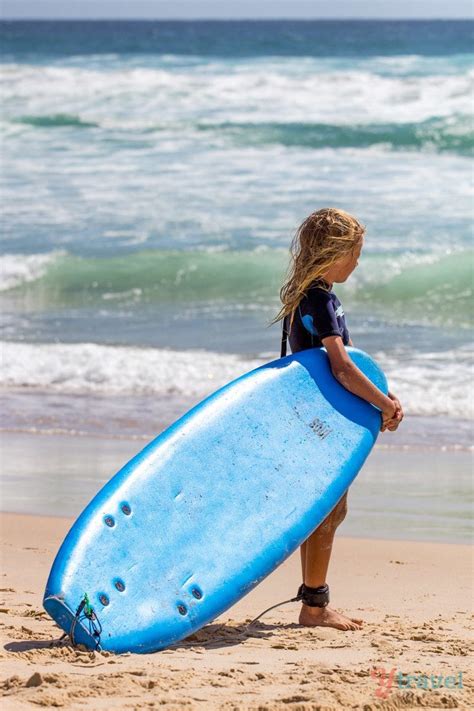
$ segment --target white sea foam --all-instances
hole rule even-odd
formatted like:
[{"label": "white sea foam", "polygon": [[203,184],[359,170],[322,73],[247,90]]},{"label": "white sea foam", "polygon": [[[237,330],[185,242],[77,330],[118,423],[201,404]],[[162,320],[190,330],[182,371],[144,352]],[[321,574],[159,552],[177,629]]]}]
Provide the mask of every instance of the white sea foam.
[{"label": "white sea foam", "polygon": [[381,150],[287,148],[275,146],[216,149],[206,144],[192,144],[175,134],[175,149],[160,144],[147,150],[104,153],[98,144],[72,143],[68,151],[54,153],[54,171],[48,146],[44,147],[36,162],[26,160],[25,151],[38,150],[37,138],[24,136],[21,144],[10,147],[3,160],[12,177],[3,188],[3,221],[9,232],[27,239],[33,253],[38,239],[37,232],[41,226],[41,243],[53,249],[59,244],[74,250],[90,246],[82,235],[92,235],[99,246],[113,250],[139,242],[150,247],[175,248],[209,245],[244,248],[262,244],[286,247],[303,211],[327,204],[343,205],[368,225],[368,239],[380,249],[426,248],[427,244],[455,245],[468,238],[472,201],[469,191],[470,163],[463,157],[446,154],[442,155],[396,153],[388,155]]},{"label": "white sea foam", "polygon": [[388,354],[382,351],[375,353],[374,357],[384,370],[389,380],[389,387],[400,399],[406,413],[429,416],[433,415],[469,419],[474,417],[472,386],[474,372],[472,347],[462,347],[457,349],[427,353],[402,351],[398,354]]},{"label": "white sea foam", "polygon": [[[407,74],[407,57],[397,64],[385,58],[343,67],[333,66],[312,60],[304,62],[269,58],[264,61],[231,63],[217,60],[185,67],[114,66],[106,68],[59,66],[5,65],[2,74],[7,119],[13,110],[15,116],[69,114],[76,116],[83,122],[92,122],[106,128],[146,129],[158,125],[172,125],[179,121],[211,120],[215,122],[263,122],[276,120],[290,122],[314,122],[350,125],[355,123],[423,121],[432,117],[446,117],[456,114],[470,115],[474,72],[468,67],[458,67],[456,73]],[[333,102],[336,89],[339,101]]]},{"label": "white sea foam", "polygon": [[60,250],[44,254],[31,254],[27,255],[15,254],[9,254],[0,256],[0,291],[5,291],[16,287],[24,283],[31,282],[41,278],[47,270],[49,266],[66,253]]},{"label": "white sea foam", "polygon": [[84,344],[31,344],[2,342],[2,369],[0,384],[8,388],[33,388],[68,393],[147,394],[180,394],[194,398],[204,396],[247,371],[262,364],[260,360],[247,360],[236,355],[224,355],[201,350],[179,351],[161,349],[105,346],[90,343]]},{"label": "white sea foam", "polygon": [[[204,397],[231,380],[267,361],[262,358],[249,359],[233,354],[222,354],[201,350],[178,351],[148,348],[119,347],[91,344],[34,344],[3,342],[0,384],[4,389],[32,389],[68,393],[124,395],[128,394],[164,396],[168,394],[180,395],[191,400]],[[472,358],[469,349],[461,348],[444,352],[421,354],[402,352],[398,354],[379,352],[373,355],[387,374],[391,390],[400,398],[407,415],[441,416],[465,419],[473,418],[472,397],[469,387],[473,377]]]}]

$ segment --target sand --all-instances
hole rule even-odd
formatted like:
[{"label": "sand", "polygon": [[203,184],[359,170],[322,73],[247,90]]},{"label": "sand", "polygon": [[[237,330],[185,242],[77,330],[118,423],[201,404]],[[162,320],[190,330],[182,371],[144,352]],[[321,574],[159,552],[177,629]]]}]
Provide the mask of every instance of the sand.
[{"label": "sand", "polygon": [[336,539],[329,582],[334,607],[365,620],[363,631],[351,632],[298,626],[299,604],[291,603],[271,611],[246,632],[245,625],[266,607],[293,596],[301,580],[298,552],[231,609],[182,644],[152,655],[117,655],[77,650],[60,640],[61,632],[42,610],[41,597],[54,554],[72,521],[68,519],[2,514],[1,627],[2,709],[62,708],[67,709],[214,709],[271,710],[388,709],[474,708],[474,680],[469,656],[472,639],[472,567],[470,546],[343,538]]}]

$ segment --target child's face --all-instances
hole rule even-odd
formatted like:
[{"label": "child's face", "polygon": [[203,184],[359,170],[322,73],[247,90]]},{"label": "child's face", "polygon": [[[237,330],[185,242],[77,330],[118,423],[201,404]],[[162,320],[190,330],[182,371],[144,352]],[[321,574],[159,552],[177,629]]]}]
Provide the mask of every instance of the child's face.
[{"label": "child's face", "polygon": [[325,278],[330,282],[340,283],[345,282],[356,267],[363,247],[363,237],[361,237],[359,241],[352,251],[352,253],[343,257],[332,264],[325,275]]}]

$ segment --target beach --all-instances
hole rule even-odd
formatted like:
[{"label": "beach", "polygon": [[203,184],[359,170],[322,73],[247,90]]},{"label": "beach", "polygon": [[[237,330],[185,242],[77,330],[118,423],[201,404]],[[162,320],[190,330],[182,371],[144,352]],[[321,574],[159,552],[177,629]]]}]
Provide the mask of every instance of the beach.
[{"label": "beach", "polygon": [[298,625],[299,603],[289,603],[267,613],[247,631],[244,627],[265,608],[294,596],[300,581],[300,564],[298,551],[237,604],[186,641],[151,655],[118,655],[74,649],[60,638],[62,632],[41,609],[42,593],[54,554],[73,520],[66,518],[2,514],[1,648],[2,676],[2,706],[5,710],[44,707],[110,709],[121,708],[220,709],[273,711],[279,709],[335,711],[345,707],[367,711],[378,709],[448,708],[471,709],[474,703],[474,680],[469,655],[472,651],[472,623],[469,602],[473,597],[469,546],[336,537],[330,580],[333,606],[366,621],[360,632],[341,632],[333,629],[307,628]]}]

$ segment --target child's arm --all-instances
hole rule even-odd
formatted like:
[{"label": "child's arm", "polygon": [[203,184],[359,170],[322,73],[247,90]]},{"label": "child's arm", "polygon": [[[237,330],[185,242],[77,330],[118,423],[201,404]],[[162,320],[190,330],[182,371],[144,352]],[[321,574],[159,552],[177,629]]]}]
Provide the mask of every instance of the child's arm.
[{"label": "child's arm", "polygon": [[[395,431],[400,423],[404,416],[403,410],[400,402],[396,396],[392,392],[388,391],[388,396],[394,403],[398,409],[399,415],[393,418],[389,421],[384,422],[381,428],[382,433],[387,429],[390,431]],[[352,339],[349,337],[348,345],[352,347],[354,346]]]},{"label": "child's arm", "polygon": [[379,408],[382,413],[382,431],[390,425],[389,430],[404,417],[399,403],[385,394],[371,382],[353,362],[347,354],[341,336],[329,336],[322,339],[322,344],[326,348],[330,362],[333,375],[346,389],[364,399]]}]

